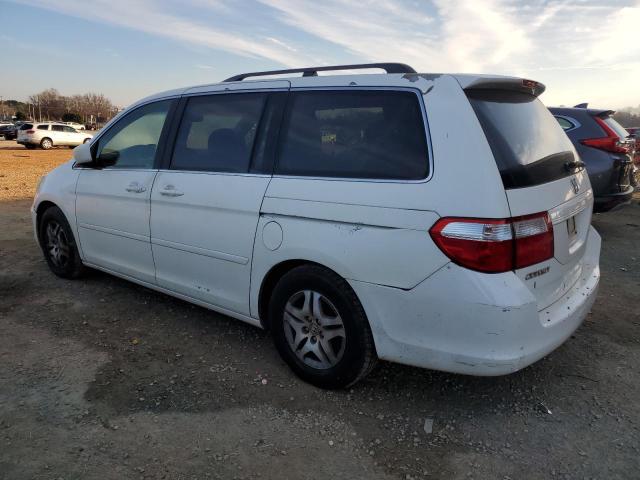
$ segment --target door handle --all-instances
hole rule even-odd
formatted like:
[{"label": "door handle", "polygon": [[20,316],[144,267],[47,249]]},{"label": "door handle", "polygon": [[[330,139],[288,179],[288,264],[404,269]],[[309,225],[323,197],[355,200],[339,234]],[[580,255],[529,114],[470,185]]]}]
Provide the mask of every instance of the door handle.
[{"label": "door handle", "polygon": [[160,194],[164,196],[175,197],[181,196],[185,194],[184,193],[179,191],[174,188],[176,187],[170,184],[169,185],[165,185],[164,189],[160,191]]},{"label": "door handle", "polygon": [[132,182],[126,187],[126,191],[134,193],[142,193],[146,191],[146,187],[145,187],[137,182]]}]

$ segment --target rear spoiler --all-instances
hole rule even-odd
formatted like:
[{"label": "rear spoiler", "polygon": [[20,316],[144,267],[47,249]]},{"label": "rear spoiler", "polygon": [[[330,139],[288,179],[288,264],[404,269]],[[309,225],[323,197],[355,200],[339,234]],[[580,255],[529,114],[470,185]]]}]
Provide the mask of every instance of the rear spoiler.
[{"label": "rear spoiler", "polygon": [[506,90],[528,93],[537,97],[545,91],[545,85],[539,82],[532,80],[514,77],[485,76],[481,75],[455,75],[462,88],[466,90],[473,89],[483,89]]},{"label": "rear spoiler", "polygon": [[595,116],[604,119],[611,116],[615,114],[615,111],[611,110],[604,110],[600,111],[594,112]]}]

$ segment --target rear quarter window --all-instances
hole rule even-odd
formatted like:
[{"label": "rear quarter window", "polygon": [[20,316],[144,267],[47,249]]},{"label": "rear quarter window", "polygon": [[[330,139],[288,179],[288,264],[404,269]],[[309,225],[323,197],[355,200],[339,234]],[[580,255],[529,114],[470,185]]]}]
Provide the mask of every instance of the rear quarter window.
[{"label": "rear quarter window", "polygon": [[505,188],[522,188],[550,182],[571,175],[573,172],[565,167],[566,163],[574,160],[574,148],[558,122],[537,97],[525,93],[500,90],[479,89],[466,92],[491,148]]},{"label": "rear quarter window", "polygon": [[335,90],[295,92],[291,94],[283,128],[283,133],[276,173],[287,175],[346,178],[413,180],[425,179],[428,175],[429,164],[425,126],[418,96],[414,92],[374,90],[349,91]]}]

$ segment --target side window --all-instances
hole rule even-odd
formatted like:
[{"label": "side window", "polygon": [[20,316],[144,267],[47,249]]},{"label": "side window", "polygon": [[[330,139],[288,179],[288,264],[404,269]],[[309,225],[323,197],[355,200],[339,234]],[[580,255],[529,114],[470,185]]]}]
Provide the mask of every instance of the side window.
[{"label": "side window", "polygon": [[156,151],[168,112],[172,100],[165,100],[140,107],[125,116],[112,126],[99,140],[98,145],[97,156],[105,165],[115,168],[153,168]]},{"label": "side window", "polygon": [[414,180],[427,178],[429,165],[425,127],[419,102],[415,92],[379,91],[310,91],[293,93],[283,128],[283,138],[276,170],[277,174],[328,177]]},{"label": "side window", "polygon": [[555,117],[558,122],[563,130],[569,130],[575,127],[573,123],[566,119],[562,117]]},{"label": "side window", "polygon": [[49,125],[45,124],[46,125],[40,125],[36,128],[39,130],[49,130]]},{"label": "side window", "polygon": [[76,133],[76,130],[73,128],[69,126],[64,126],[64,132],[71,133]]},{"label": "side window", "polygon": [[60,125],[52,125],[51,128],[52,131],[61,132],[65,131],[64,126]]},{"label": "side window", "polygon": [[175,170],[208,171],[243,173],[248,172],[252,154],[253,146],[267,95],[262,93],[234,93],[192,97],[187,102],[177,135],[170,168]]}]

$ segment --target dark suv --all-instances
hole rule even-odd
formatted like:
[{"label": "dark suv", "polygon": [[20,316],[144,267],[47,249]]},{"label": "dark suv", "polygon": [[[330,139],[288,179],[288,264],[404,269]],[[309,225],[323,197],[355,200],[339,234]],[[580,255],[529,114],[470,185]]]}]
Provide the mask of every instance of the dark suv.
[{"label": "dark suv", "polygon": [[0,125],[0,135],[2,138],[3,136],[5,140],[12,140],[17,138],[17,133],[15,125],[11,124],[7,124],[3,125]]},{"label": "dark suv", "polygon": [[553,107],[549,109],[558,121],[572,142],[585,165],[589,175],[595,198],[594,211],[603,212],[630,201],[634,191],[636,182],[633,160],[635,141],[629,134],[613,117],[614,111],[587,108],[584,104],[573,108]]}]

